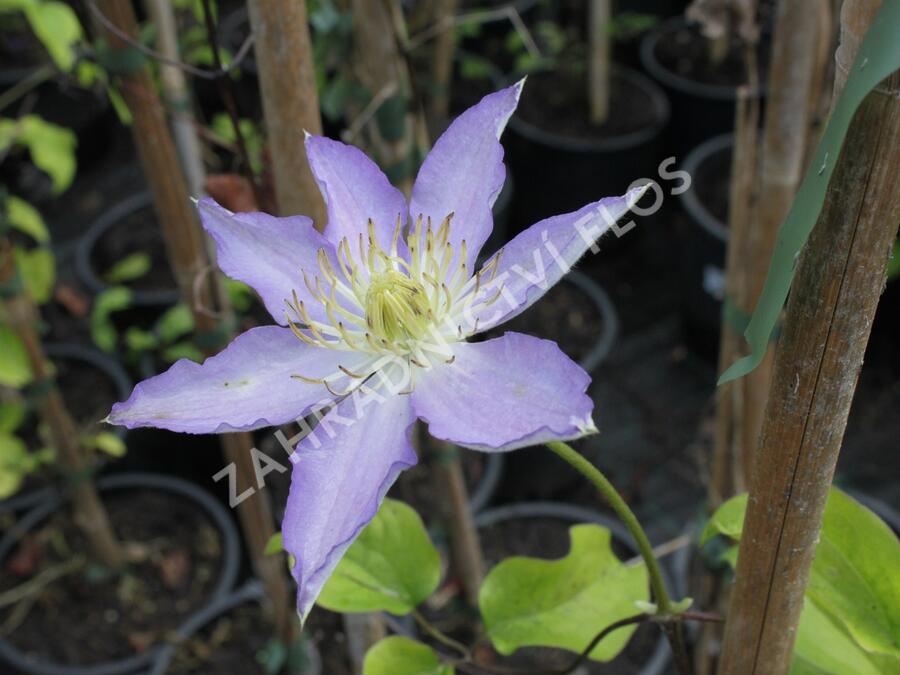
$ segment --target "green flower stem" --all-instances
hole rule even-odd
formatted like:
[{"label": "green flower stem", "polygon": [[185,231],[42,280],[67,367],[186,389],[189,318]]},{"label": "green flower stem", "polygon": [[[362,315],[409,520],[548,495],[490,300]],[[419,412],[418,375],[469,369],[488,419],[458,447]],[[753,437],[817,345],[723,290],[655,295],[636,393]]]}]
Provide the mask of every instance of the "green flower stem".
[{"label": "green flower stem", "polygon": [[652,547],[642,527],[632,511],[603,473],[566,443],[557,441],[547,442],[547,447],[589,480],[598,490],[620,518],[634,539],[640,553],[646,564],[659,615],[671,615],[673,604],[664,583],[659,564],[653,553]]}]

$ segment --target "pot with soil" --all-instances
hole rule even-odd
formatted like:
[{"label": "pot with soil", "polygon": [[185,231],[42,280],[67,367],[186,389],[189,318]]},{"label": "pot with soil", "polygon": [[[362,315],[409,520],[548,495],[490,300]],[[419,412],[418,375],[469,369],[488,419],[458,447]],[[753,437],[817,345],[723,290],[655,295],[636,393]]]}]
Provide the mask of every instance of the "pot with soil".
[{"label": "pot with soil", "polygon": [[[619,559],[626,561],[638,555],[628,531],[615,519],[587,508],[552,502],[523,502],[490,509],[475,517],[488,570],[511,555],[523,555],[547,559],[564,557],[569,551],[569,526],[581,523],[594,523],[610,529],[613,540],[613,549]],[[642,623],[622,652],[610,663],[588,661],[579,672],[586,675],[605,674],[626,675],[633,673],[644,675],[660,675],[666,671],[670,660],[670,647],[658,627]],[[536,667],[551,670],[571,663],[572,653],[560,650],[527,648],[517,651],[510,659],[510,666],[531,670]]]},{"label": "pot with soil", "polygon": [[87,560],[81,552],[86,548],[83,536],[72,520],[62,494],[35,508],[5,533],[0,543],[0,561],[5,571],[0,592],[22,591],[22,598],[1,610],[7,631],[0,640],[0,661],[21,672],[48,675],[109,675],[132,672],[150,665],[158,656],[165,637],[188,618],[226,596],[234,586],[240,563],[239,537],[229,513],[215,498],[191,483],[163,475],[147,474],[121,474],[97,480],[115,531],[125,546],[130,561],[124,572],[116,574]]},{"label": "pot with soil", "polygon": [[[708,39],[701,35],[697,26],[677,17],[666,22],[643,38],[640,49],[640,57],[644,70],[663,87],[672,105],[672,119],[669,128],[668,149],[679,160],[695,146],[714,135],[733,130],[738,88],[747,83],[743,44],[733,39],[722,56],[714,56]],[[760,72],[765,73],[765,62],[760,58]],[[766,53],[761,48],[760,57]]]},{"label": "pot with soil", "polygon": [[[79,432],[90,434],[101,431],[99,424],[115,402],[127,398],[132,388],[132,381],[118,362],[98,350],[73,343],[48,343],[45,347],[45,354],[52,360],[55,370],[55,378],[67,408],[72,415]],[[0,501],[0,513],[25,511],[52,498],[57,490],[54,477],[50,471],[43,471],[27,477],[24,484],[10,499]],[[36,429],[37,419],[26,420],[24,435],[28,438],[30,447],[40,447]],[[125,428],[116,428],[103,429],[122,438],[125,434]]]},{"label": "pot with soil", "polygon": [[[237,590],[215,602],[191,617],[177,629],[161,649],[149,675],[230,675],[237,672],[243,675],[266,675],[272,672],[272,666],[261,659],[273,643],[273,634],[262,607],[265,597],[264,587],[256,580],[251,580]],[[289,672],[298,672],[304,675],[319,675],[322,671],[319,654],[312,642],[306,639],[303,643],[303,652]]]},{"label": "pot with soil", "polygon": [[109,289],[114,284],[108,279],[108,274],[115,264],[130,256],[142,254],[150,257],[150,267],[146,274],[121,283],[132,291],[132,305],[138,307],[155,307],[172,305],[179,301],[181,296],[168,262],[164,239],[153,210],[152,197],[148,191],[134,195],[112,206],[97,220],[92,224],[77,245],[75,259],[76,272],[80,280],[92,293],[97,294]]},{"label": "pot with soil", "polygon": [[680,258],[682,268],[680,278],[685,333],[689,343],[702,355],[717,358],[723,300],[725,292],[725,263],[728,238],[727,218],[733,134],[724,134],[708,140],[696,148],[687,156],[683,169],[692,176],[691,188],[678,195],[686,217],[681,234],[683,245]]},{"label": "pot with soil", "polygon": [[[516,179],[517,197],[513,213],[513,223],[522,228],[549,216],[573,211],[604,196],[623,194],[636,178],[656,178],[658,164],[663,155],[660,141],[669,117],[669,105],[664,93],[655,83],[637,72],[621,67],[614,67],[610,84],[610,100],[614,102],[606,122],[598,126],[591,124],[584,75],[571,68],[540,72],[530,75],[516,114],[511,118],[506,139],[508,163]],[[622,241],[635,236],[633,232]]]}]

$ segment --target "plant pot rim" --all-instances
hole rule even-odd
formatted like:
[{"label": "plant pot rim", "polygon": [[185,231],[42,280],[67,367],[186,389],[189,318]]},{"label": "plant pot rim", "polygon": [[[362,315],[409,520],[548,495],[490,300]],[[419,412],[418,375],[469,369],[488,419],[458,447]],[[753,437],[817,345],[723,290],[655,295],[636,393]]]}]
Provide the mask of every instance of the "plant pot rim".
[{"label": "plant pot rim", "polygon": [[[711,235],[723,243],[728,243],[729,233],[727,225],[714,216],[699,199],[692,184],[692,188],[680,193],[678,197],[683,207],[694,222],[698,224]],[[686,172],[693,178],[701,165],[712,155],[732,147],[734,143],[734,133],[726,133],[706,140],[691,151],[686,158],[682,170]]]},{"label": "plant pot rim", "polygon": [[658,59],[656,55],[656,48],[662,36],[691,25],[688,21],[680,17],[674,17],[665,21],[655,29],[648,32],[641,40],[639,51],[640,62],[643,67],[653,78],[671,88],[698,98],[705,98],[723,101],[737,101],[738,91],[742,85],[720,85],[704,83],[676,73],[665,67]]},{"label": "plant pot rim", "polygon": [[[253,602],[263,604],[266,599],[265,588],[258,579],[253,578],[231,593],[216,600],[186,619],[167,639],[167,643],[161,647],[152,667],[146,675],[163,675],[167,672],[180,644],[224,614],[238,606]],[[318,675],[321,671],[321,661],[313,640],[309,640],[312,665],[311,670],[305,671],[305,675]]]},{"label": "plant pot rim", "polygon": [[[104,211],[102,215],[94,221],[77,243],[75,254],[75,266],[76,274],[89,290],[95,295],[112,288],[98,276],[91,260],[91,253],[102,235],[110,229],[124,217],[136,211],[153,205],[153,199],[150,191],[143,191],[132,195],[114,204]],[[132,306],[163,306],[175,304],[181,300],[180,289],[143,290],[132,290],[131,302]]]},{"label": "plant pot rim", "polygon": [[[577,523],[588,523],[597,524],[609,529],[613,538],[637,555],[637,549],[629,532],[619,521],[591,508],[566,503],[547,501],[528,501],[508,504],[490,509],[474,516],[475,525],[479,529],[511,520],[546,517]],[[664,634],[661,631],[655,647],[638,675],[661,675],[665,673],[671,659],[670,647]],[[661,565],[661,571],[666,588],[673,589],[672,582],[665,567]]]},{"label": "plant pot rim", "polygon": [[[167,475],[135,472],[105,476],[97,479],[99,491],[142,488],[173,492],[198,504],[222,535],[221,565],[218,580],[207,600],[207,604],[199,609],[198,613],[227,596],[235,584],[240,566],[240,554],[239,535],[228,511],[212,495],[193,483]],[[135,671],[152,664],[163,646],[158,644],[144,652],[113,661],[74,666],[45,661],[32,660],[6,640],[0,637],[0,660],[26,673],[38,675],[118,675]],[[0,561],[6,558],[21,538],[63,505],[67,500],[66,494],[51,492],[50,498],[29,512],[4,534],[0,542]]]},{"label": "plant pot rim", "polygon": [[[130,395],[133,383],[123,367],[114,359],[99,350],[73,342],[56,342],[44,344],[44,352],[51,360],[61,358],[85,363],[103,372],[112,382],[117,392],[118,400],[124,400]],[[17,494],[0,501],[0,513],[13,513],[30,510],[52,496],[54,489],[48,486]],[[123,427],[116,427],[111,432],[122,439],[128,431]]]},{"label": "plant pot rim", "polygon": [[[574,153],[585,154],[625,151],[644,145],[659,136],[668,124],[670,116],[670,105],[664,91],[648,77],[634,70],[617,64],[613,64],[613,73],[617,76],[629,80],[648,95],[655,112],[655,122],[644,129],[604,139],[579,139],[545,130],[515,115],[510,118],[509,125],[512,130],[531,142]],[[498,83],[505,85],[512,84],[511,80],[507,77]]]},{"label": "plant pot rim", "polygon": [[591,350],[583,357],[577,362],[586,372],[591,373],[606,360],[611,351],[619,332],[619,320],[617,311],[612,300],[602,286],[587,275],[573,268],[563,277],[562,281],[567,281],[576,287],[590,298],[601,317],[603,325],[602,330]]}]

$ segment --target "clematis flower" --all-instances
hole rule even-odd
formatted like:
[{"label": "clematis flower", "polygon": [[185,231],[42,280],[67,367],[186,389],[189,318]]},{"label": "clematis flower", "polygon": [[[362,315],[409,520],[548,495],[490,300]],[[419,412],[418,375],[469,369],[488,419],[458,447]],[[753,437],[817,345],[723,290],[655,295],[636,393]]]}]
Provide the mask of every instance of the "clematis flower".
[{"label": "clematis flower", "polygon": [[476,271],[476,260],[492,229],[491,208],[506,178],[500,135],[518,103],[521,83],[489,95],[458,117],[436,143],[421,168],[408,201],[360,150],[322,137],[308,136],[305,150],[327,206],[328,224],[321,235],[306,216],[279,218],[261,213],[232,213],[206,198],[198,203],[202,224],[216,242],[219,266],[227,275],[253,286],[278,325],[254,328],[237,337],[224,351],[200,364],[182,359],[164,373],[138,384],[129,399],[114,406],[107,421],[128,427],[151,426],[186,433],[214,433],[281,425],[315,413],[320,423],[296,447],[290,494],[282,527],[284,547],[294,556],[299,615],[305,617],[340,558],[374,514],[399,473],[418,462],[410,439],[414,421],[423,420],[432,436],[469,448],[500,453],[551,440],[570,440],[594,432],[588,375],[552,342],[512,332],[476,343],[468,339],[521,313],[551,287],[639,197],[642,189],[598,201],[575,212],[542,220],[514,238]]}]

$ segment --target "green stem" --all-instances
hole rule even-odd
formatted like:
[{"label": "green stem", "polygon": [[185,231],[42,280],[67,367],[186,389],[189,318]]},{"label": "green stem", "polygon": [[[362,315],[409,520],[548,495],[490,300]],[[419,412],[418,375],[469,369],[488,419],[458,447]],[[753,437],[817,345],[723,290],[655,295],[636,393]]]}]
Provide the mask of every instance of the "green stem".
[{"label": "green stem", "polygon": [[647,567],[652,588],[658,609],[658,614],[665,615],[672,613],[672,602],[665,586],[659,564],[653,553],[652,547],[642,527],[632,511],[603,473],[566,443],[557,441],[547,442],[546,446],[589,480],[598,490],[630,532]]},{"label": "green stem", "polygon": [[[547,447],[592,482],[616,513],[631,534],[647,567],[651,585],[657,606],[657,616],[673,616],[672,602],[664,583],[660,567],[647,536],[636,517],[614,487],[601,471],[564,442],[554,441],[547,443]],[[683,638],[680,622],[676,615],[674,623],[663,623],[663,629],[674,654],[677,672],[681,675],[689,675],[690,669],[689,660]]]}]

